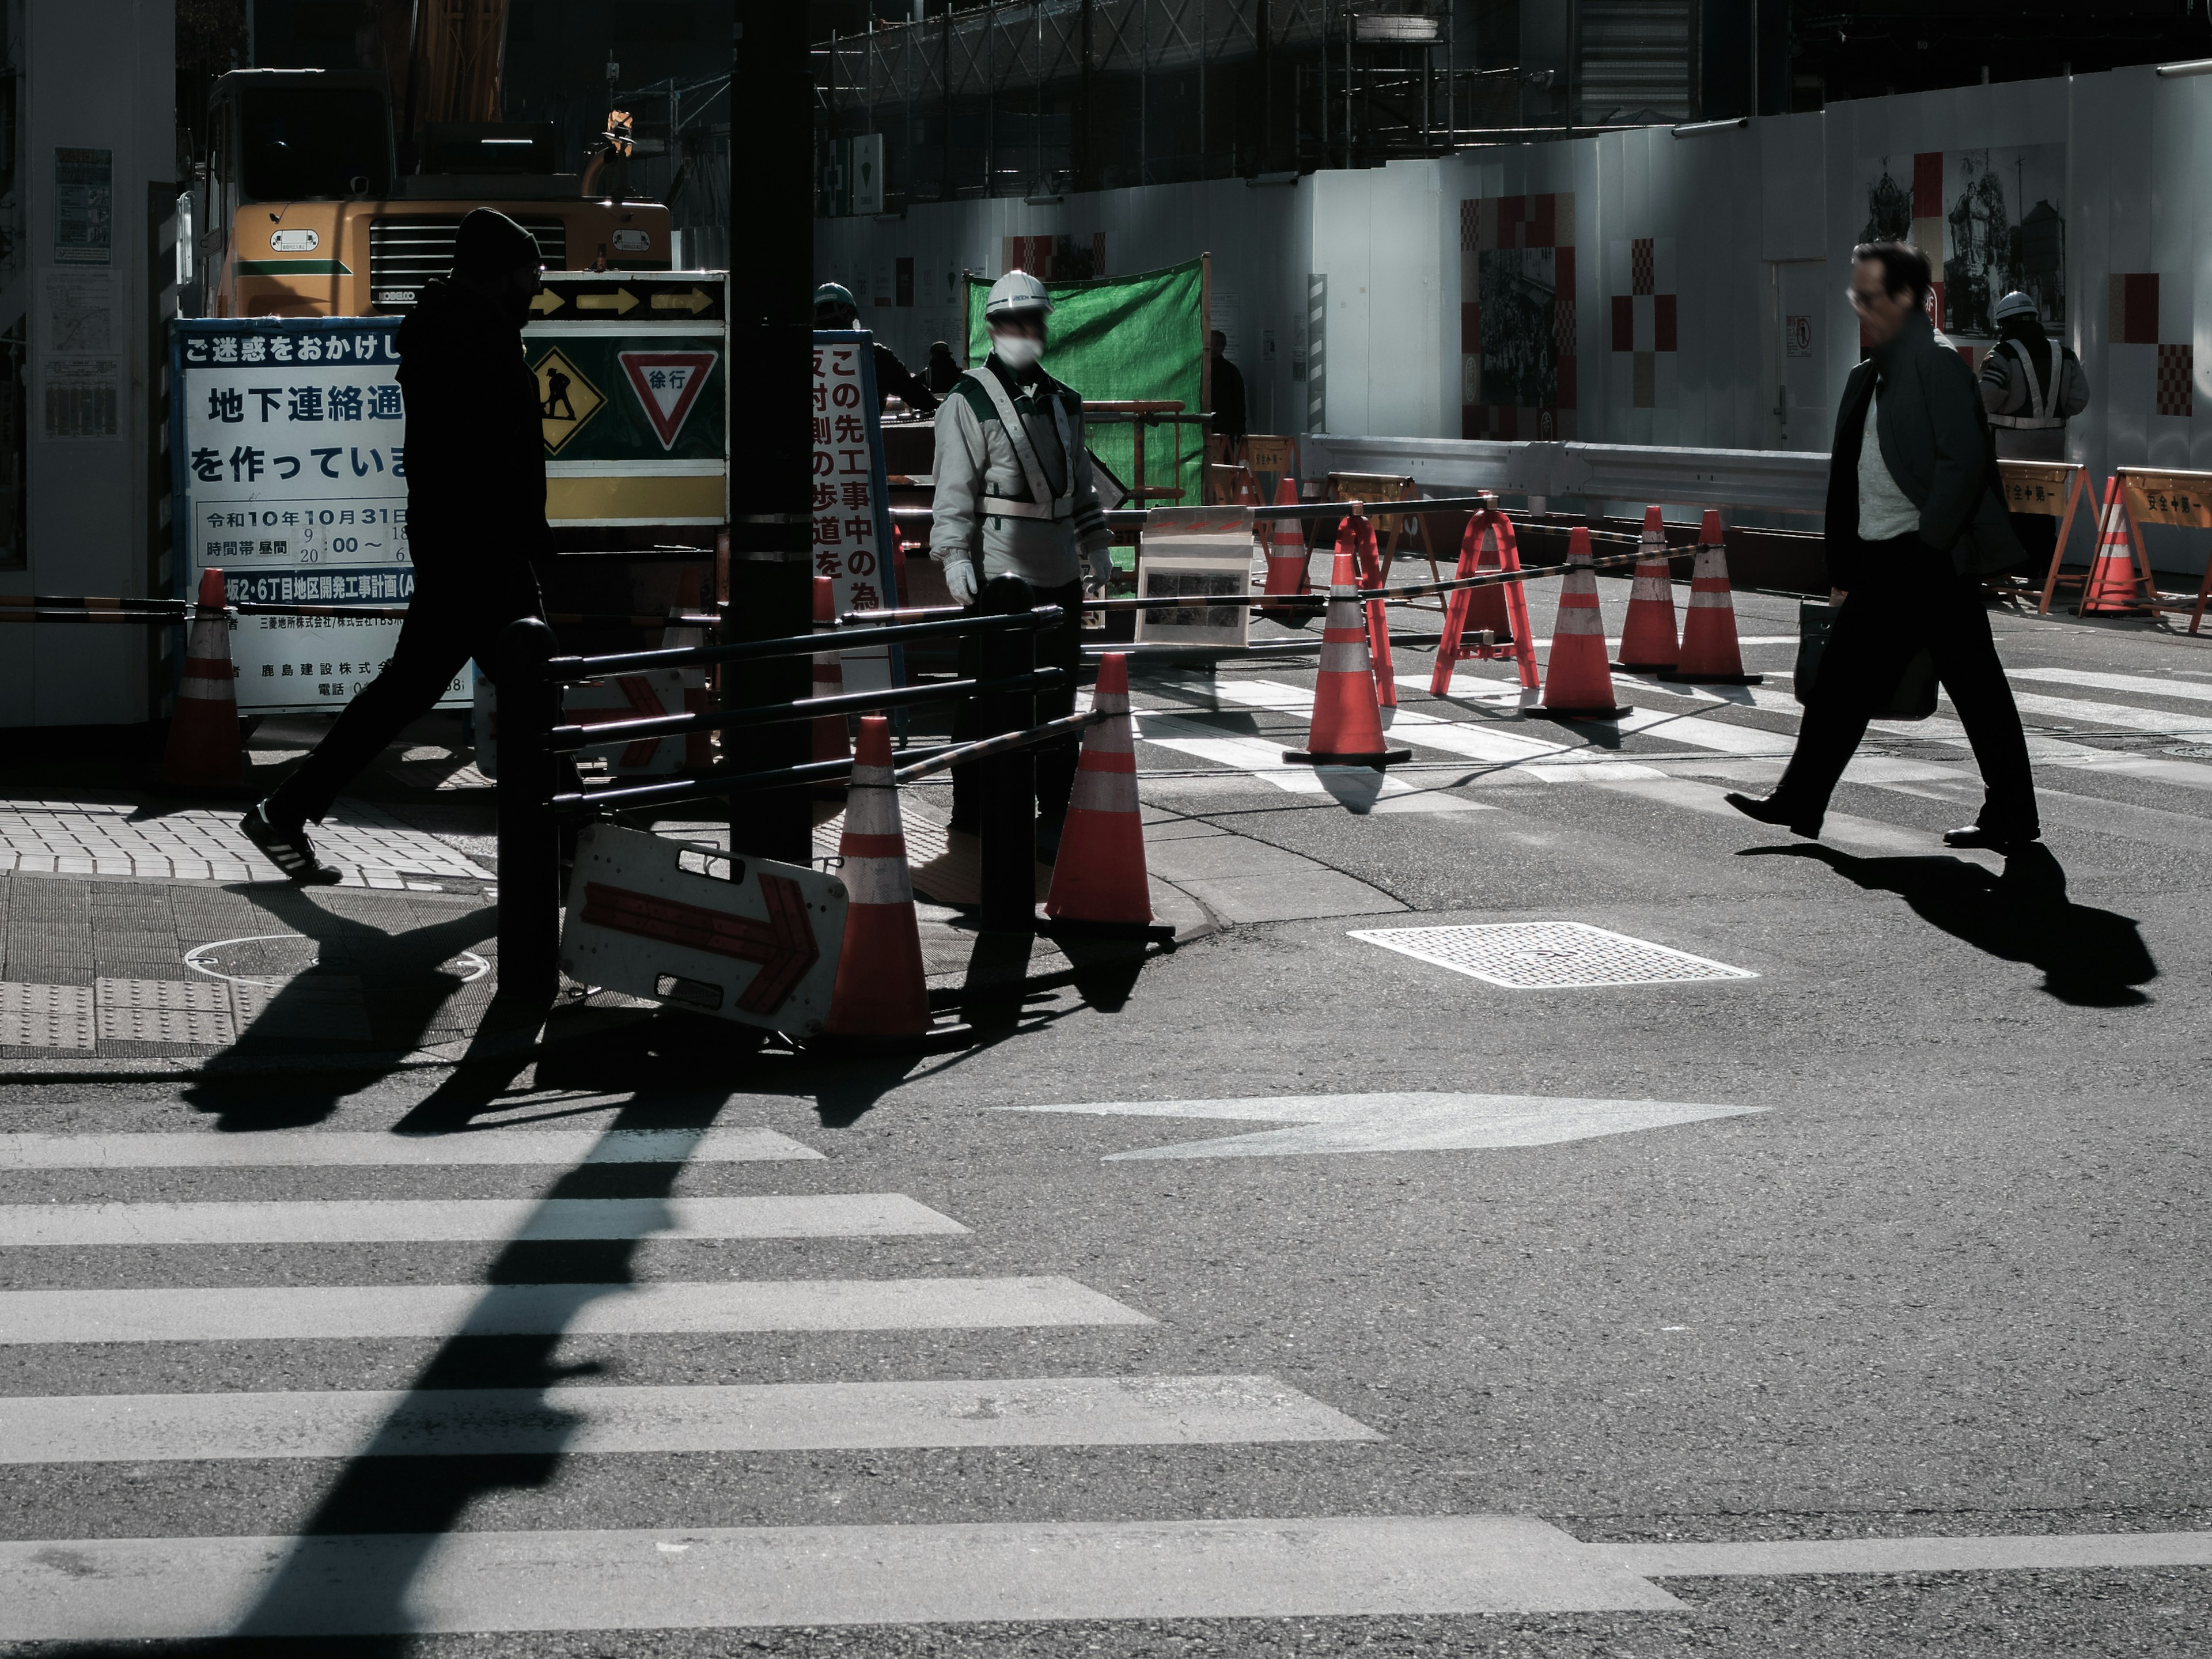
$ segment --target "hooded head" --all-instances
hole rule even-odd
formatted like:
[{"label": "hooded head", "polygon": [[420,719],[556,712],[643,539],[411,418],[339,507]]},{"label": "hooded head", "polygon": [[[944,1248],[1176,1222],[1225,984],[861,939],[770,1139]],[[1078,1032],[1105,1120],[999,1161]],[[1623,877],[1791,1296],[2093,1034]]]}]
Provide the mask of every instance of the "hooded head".
[{"label": "hooded head", "polygon": [[490,299],[512,312],[518,325],[527,320],[529,303],[539,290],[544,264],[541,248],[531,233],[509,216],[481,206],[465,216],[456,234],[452,280]]}]

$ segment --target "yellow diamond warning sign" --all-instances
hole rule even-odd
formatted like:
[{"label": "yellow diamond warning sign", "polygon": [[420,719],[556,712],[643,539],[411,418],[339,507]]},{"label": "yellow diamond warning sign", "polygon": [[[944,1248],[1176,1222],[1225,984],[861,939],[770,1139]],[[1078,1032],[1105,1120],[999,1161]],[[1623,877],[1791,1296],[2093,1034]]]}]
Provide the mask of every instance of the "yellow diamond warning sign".
[{"label": "yellow diamond warning sign", "polygon": [[545,447],[550,453],[558,453],[607,402],[605,397],[561,351],[550,349],[534,364]]}]

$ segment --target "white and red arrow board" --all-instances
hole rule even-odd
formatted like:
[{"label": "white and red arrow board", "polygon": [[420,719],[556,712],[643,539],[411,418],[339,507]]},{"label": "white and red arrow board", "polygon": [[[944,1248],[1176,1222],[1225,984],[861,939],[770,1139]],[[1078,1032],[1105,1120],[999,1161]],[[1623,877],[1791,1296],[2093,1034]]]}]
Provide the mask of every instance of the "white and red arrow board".
[{"label": "white and red arrow board", "polygon": [[708,382],[720,354],[713,349],[693,350],[625,350],[617,354],[624,374],[665,451],[672,448],[685,422]]},{"label": "white and red arrow board", "polygon": [[[562,691],[563,716],[568,722],[583,726],[693,712],[702,703],[696,695],[688,698],[685,670],[663,669],[568,685]],[[611,772],[625,776],[676,773],[686,758],[687,738],[680,734],[664,738],[649,738],[588,752],[605,754]]]},{"label": "white and red arrow board", "polygon": [[604,823],[587,824],[580,834],[562,940],[561,968],[572,980],[799,1037],[818,1034],[829,1016],[848,901],[842,880],[811,868],[748,857],[732,860],[719,851]]}]

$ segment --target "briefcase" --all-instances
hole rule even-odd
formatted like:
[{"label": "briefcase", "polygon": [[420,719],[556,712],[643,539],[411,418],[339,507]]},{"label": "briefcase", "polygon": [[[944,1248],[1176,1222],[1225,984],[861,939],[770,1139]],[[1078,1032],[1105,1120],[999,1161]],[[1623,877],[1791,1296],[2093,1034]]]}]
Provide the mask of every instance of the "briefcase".
[{"label": "briefcase", "polygon": [[[1886,706],[1878,707],[1874,719],[1897,721],[1916,721],[1933,716],[1937,702],[1937,678],[1931,653],[1924,647],[1910,659]],[[1799,611],[1800,638],[1794,677],[1794,693],[1800,704],[1808,703],[1838,608],[1822,599],[1802,599]]]}]

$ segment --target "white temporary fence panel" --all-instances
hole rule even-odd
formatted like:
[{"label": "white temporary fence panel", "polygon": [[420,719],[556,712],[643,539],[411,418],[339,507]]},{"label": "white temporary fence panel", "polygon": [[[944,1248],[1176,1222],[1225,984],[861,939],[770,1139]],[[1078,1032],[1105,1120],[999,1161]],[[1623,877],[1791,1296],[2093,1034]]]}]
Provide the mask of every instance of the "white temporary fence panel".
[{"label": "white temporary fence panel", "polygon": [[1239,649],[1247,643],[1250,611],[1243,602],[1250,594],[1254,551],[1252,513],[1249,507],[1154,507],[1148,514],[1139,554],[1137,586],[1141,596],[1155,599],[1220,598],[1220,605],[1175,605],[1138,611],[1135,639],[1140,644]]},{"label": "white temporary fence panel", "polygon": [[561,949],[561,969],[575,981],[799,1037],[818,1034],[829,1017],[848,905],[843,882],[819,871],[744,856],[734,860],[714,847],[689,844],[606,823],[592,823],[580,833]]}]

